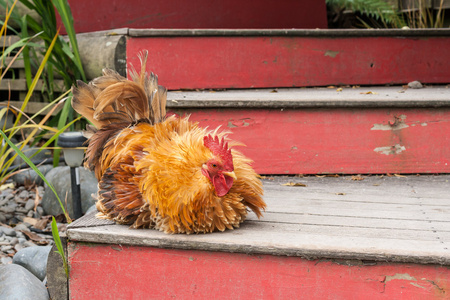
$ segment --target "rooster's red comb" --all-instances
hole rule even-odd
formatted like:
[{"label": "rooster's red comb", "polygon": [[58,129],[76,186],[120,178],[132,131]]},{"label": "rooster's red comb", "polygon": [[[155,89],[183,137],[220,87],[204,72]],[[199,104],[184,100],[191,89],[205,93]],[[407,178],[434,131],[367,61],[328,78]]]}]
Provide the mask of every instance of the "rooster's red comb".
[{"label": "rooster's red comb", "polygon": [[219,156],[222,160],[224,164],[224,168],[228,171],[233,171],[234,169],[231,151],[228,147],[228,143],[226,143],[223,137],[220,141],[218,136],[215,136],[214,138],[210,135],[204,137],[203,142],[204,142],[204,146],[208,148],[213,154]]}]

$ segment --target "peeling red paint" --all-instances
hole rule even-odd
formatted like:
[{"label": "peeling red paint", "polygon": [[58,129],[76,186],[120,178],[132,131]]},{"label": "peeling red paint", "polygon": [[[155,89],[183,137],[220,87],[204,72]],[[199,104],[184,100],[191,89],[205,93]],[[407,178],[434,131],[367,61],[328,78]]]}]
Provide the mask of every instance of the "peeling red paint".
[{"label": "peeling red paint", "polygon": [[[200,110],[191,109],[177,110],[179,114],[191,114],[190,119],[210,128],[222,127],[233,132],[229,137],[247,145],[237,148],[254,161],[253,165],[257,172],[264,174],[292,174],[343,173],[350,174],[373,173],[450,173],[450,122],[441,120],[450,120],[450,108],[404,109],[363,109],[359,108],[347,109],[220,109],[204,108]],[[409,126],[424,123],[428,126]],[[389,130],[373,130],[382,127]],[[298,148],[292,152],[293,147]],[[415,120],[421,120],[417,124]]]}]

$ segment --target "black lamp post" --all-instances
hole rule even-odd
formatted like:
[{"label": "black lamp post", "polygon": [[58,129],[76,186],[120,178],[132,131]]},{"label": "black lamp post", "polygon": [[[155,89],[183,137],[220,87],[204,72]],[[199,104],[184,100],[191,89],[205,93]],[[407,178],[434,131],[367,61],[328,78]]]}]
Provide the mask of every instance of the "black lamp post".
[{"label": "black lamp post", "polygon": [[79,165],[80,167],[83,161],[84,153],[85,149],[81,148],[86,140],[86,139],[81,132],[66,132],[59,135],[58,141],[58,145],[63,148],[64,154],[64,158],[67,165],[70,166],[71,174],[72,203],[74,218],[76,219],[82,216],[81,197]]}]

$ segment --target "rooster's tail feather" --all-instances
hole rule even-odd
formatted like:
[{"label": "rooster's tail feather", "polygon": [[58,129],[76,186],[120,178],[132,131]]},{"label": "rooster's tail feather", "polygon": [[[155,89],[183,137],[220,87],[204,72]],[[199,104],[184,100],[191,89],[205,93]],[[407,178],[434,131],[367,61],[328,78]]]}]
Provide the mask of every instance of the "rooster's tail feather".
[{"label": "rooster's tail feather", "polygon": [[133,67],[130,73],[133,81],[128,80],[113,70],[103,69],[103,76],[96,78],[88,84],[78,81],[77,83],[78,87],[72,87],[73,94],[72,105],[75,110],[89,120],[98,130],[110,124],[119,123],[132,124],[142,120],[153,124],[163,121],[166,113],[166,98],[167,92],[165,88],[158,85],[158,79],[156,75],[151,72],[149,76],[145,71],[148,53],[149,52],[145,51],[140,55],[141,65],[141,71],[139,75]]}]

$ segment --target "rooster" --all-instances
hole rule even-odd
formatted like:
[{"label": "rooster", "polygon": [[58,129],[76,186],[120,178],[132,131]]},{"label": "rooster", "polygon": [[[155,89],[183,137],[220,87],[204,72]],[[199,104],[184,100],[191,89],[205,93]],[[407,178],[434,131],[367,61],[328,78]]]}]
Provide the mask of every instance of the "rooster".
[{"label": "rooster", "polygon": [[140,74],[132,67],[130,73],[132,80],[128,80],[112,70],[104,69],[103,76],[97,78],[87,84],[78,80],[77,87],[72,88],[73,95],[72,104],[73,108],[91,122],[94,126],[87,125],[88,145],[84,166],[94,172],[99,182],[98,198],[96,204],[98,211],[97,218],[110,219],[119,224],[127,224],[134,228],[153,228],[168,233],[206,233],[236,228],[246,219],[248,207],[260,218],[266,205],[262,198],[263,190],[258,174],[251,167],[251,161],[233,147],[241,144],[228,139],[227,132],[199,127],[198,123],[190,122],[188,117],[166,116],[166,89],[158,84],[157,75],[146,73],[147,51],[140,55],[141,67]]}]

